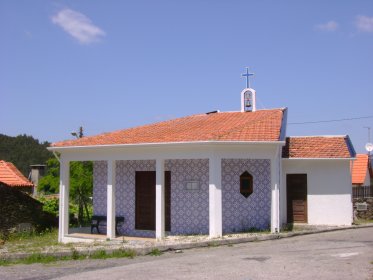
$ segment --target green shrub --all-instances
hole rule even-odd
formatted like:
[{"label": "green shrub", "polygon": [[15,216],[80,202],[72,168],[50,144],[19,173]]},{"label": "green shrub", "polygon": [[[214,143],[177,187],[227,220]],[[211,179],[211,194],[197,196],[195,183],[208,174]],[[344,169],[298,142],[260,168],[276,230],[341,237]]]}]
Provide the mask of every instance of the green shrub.
[{"label": "green shrub", "polygon": [[154,256],[159,256],[163,253],[157,248],[154,248],[150,251],[149,255]]},{"label": "green shrub", "polygon": [[59,199],[57,198],[46,198],[43,196],[42,196],[38,198],[39,201],[43,203],[43,211],[50,213],[57,217],[59,213]]},{"label": "green shrub", "polygon": [[105,250],[100,250],[96,251],[91,255],[90,256],[91,259],[105,259],[109,257],[109,256],[106,252]]}]

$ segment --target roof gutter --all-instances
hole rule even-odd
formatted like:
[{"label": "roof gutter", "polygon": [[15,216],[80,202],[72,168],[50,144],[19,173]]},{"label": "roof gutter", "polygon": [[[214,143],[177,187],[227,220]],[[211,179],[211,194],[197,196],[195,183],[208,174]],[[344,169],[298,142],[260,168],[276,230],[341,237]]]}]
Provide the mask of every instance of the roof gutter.
[{"label": "roof gutter", "polygon": [[196,141],[190,142],[175,142],[153,143],[127,144],[122,144],[100,145],[80,146],[76,146],[48,147],[47,149],[53,152],[58,160],[60,159],[56,156],[55,151],[71,150],[83,150],[110,148],[136,147],[154,147],[171,146],[194,145],[221,145],[232,144],[245,145],[249,144],[260,145],[278,145],[285,146],[286,142],[284,141],[200,141],[196,142]]},{"label": "roof gutter", "polygon": [[357,158],[353,157],[348,157],[350,158],[282,158],[282,160],[287,160],[285,161],[290,160],[354,160]]}]

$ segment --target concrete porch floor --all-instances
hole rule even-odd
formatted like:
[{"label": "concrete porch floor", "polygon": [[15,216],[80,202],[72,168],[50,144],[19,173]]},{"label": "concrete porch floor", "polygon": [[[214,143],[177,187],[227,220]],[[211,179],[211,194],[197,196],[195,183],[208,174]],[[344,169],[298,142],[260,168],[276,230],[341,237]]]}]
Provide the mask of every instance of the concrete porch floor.
[{"label": "concrete porch floor", "polygon": [[[69,234],[64,237],[66,243],[71,242],[78,243],[82,242],[85,243],[99,241],[107,241],[107,237],[106,234],[100,234],[90,233],[90,227],[83,227],[81,228],[70,228],[69,233]],[[128,242],[133,241],[140,242],[150,242],[155,243],[157,239],[153,238],[138,237],[130,236],[119,235],[114,239],[113,239],[109,241],[116,242]]]},{"label": "concrete porch floor", "polygon": [[[105,241],[107,238],[105,234],[101,234],[81,233],[70,233],[72,234],[68,234],[67,237],[77,238],[88,239],[101,240]],[[157,239],[153,238],[135,237],[127,236],[123,236],[121,235],[112,240],[124,241],[122,240],[131,241],[135,240],[138,241],[151,241],[155,242],[156,240]]]}]

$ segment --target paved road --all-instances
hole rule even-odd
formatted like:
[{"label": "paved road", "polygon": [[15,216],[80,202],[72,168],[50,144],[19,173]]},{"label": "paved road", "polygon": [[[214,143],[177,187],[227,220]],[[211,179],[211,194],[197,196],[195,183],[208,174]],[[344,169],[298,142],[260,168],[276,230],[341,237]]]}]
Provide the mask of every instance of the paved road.
[{"label": "paved road", "polygon": [[239,245],[188,250],[181,253],[169,252],[157,257],[148,256],[138,257],[132,260],[125,259],[93,260],[61,262],[51,265],[21,265],[6,267],[0,267],[0,279],[4,280],[13,279],[88,279],[93,280],[114,279],[233,279],[248,280],[271,279],[310,279],[314,280],[329,279],[373,279],[373,228],[364,228],[360,229],[348,230],[301,236],[285,239],[248,243]]}]

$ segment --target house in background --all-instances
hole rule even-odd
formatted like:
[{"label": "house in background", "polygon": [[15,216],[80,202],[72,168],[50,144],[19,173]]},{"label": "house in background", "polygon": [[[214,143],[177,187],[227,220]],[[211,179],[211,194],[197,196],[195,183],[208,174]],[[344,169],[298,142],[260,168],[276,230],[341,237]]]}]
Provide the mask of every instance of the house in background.
[{"label": "house in background", "polygon": [[1,215],[0,222],[0,235],[6,235],[10,232],[31,232],[33,229],[44,230],[56,225],[56,219],[54,215],[43,211],[43,204],[31,196],[33,193],[34,184],[27,179],[12,163],[0,160],[0,211]]},{"label": "house in background", "polygon": [[12,163],[1,160],[0,161],[0,185],[8,186],[29,194],[32,195],[34,190],[34,184],[27,179]]},{"label": "house in background", "polygon": [[369,186],[373,183],[372,176],[373,178],[373,173],[371,167],[369,157],[367,154],[356,154],[356,159],[353,164],[352,169],[352,184],[354,187],[363,186]]},{"label": "house in background", "polygon": [[305,223],[317,225],[352,225],[352,215],[350,162],[356,156],[349,136],[286,137],[287,108],[256,110],[255,90],[246,87],[241,93],[241,111],[223,112],[215,111],[103,134],[55,143],[48,150],[60,153],[60,201],[59,242],[70,242],[75,240],[69,235],[68,207],[69,203],[69,165],[71,161],[94,161],[93,212],[97,215],[107,216],[107,237],[111,239],[116,236],[115,216],[125,217],[125,221],[118,231],[123,235],[163,238],[166,232],[171,235],[184,234],[207,234],[211,237],[219,237],[226,233],[243,232],[253,228],[260,229],[270,228],[271,232],[277,232],[287,223]]}]

